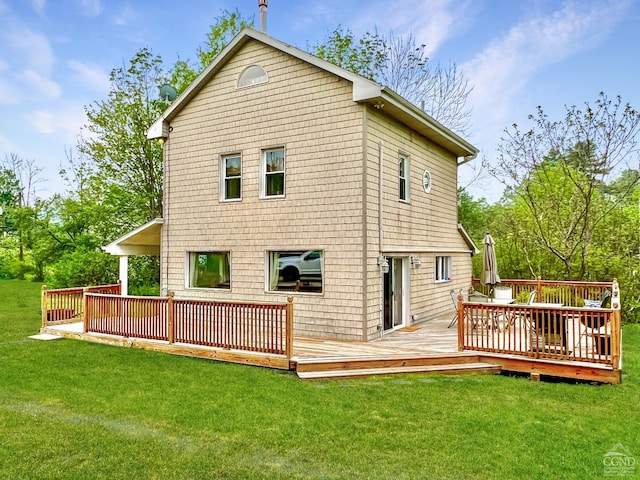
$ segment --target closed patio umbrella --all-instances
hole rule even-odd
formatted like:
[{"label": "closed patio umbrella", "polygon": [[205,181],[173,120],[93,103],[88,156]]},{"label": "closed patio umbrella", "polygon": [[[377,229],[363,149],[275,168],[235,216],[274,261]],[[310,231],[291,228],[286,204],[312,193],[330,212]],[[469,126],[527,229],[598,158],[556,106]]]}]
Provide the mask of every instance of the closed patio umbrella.
[{"label": "closed patio umbrella", "polygon": [[495,252],[495,242],[491,235],[488,232],[483,239],[483,266],[481,278],[481,284],[493,286],[501,282],[498,272],[497,262]]}]

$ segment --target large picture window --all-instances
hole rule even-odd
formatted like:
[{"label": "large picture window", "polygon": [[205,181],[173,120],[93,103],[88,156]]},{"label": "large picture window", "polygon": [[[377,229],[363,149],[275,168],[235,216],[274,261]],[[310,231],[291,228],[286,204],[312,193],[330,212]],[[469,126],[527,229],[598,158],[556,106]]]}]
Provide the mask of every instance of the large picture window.
[{"label": "large picture window", "polygon": [[222,158],[222,170],[221,175],[222,181],[221,185],[222,197],[223,200],[240,200],[242,196],[242,159],[240,155],[230,155]]},{"label": "large picture window", "polygon": [[435,282],[447,281],[451,280],[452,260],[450,256],[435,256]]},{"label": "large picture window", "polygon": [[284,196],[285,192],[285,149],[283,147],[273,149],[263,150],[262,155],[262,168],[261,191],[263,197],[273,197]]},{"label": "large picture window", "polygon": [[274,251],[268,253],[268,277],[267,282],[269,291],[293,291],[321,293],[323,288],[323,251],[315,250],[299,251],[295,251]]},{"label": "large picture window", "polygon": [[189,287],[200,288],[215,288],[230,289],[230,256],[229,252],[189,252]]}]

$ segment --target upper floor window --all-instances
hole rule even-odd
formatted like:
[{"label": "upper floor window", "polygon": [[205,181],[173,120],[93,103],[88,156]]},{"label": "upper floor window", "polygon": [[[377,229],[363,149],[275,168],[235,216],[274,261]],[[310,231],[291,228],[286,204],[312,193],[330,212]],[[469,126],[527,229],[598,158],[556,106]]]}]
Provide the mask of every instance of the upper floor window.
[{"label": "upper floor window", "polygon": [[403,201],[409,201],[409,157],[405,155],[400,155],[398,160],[399,174],[399,199]]},{"label": "upper floor window", "polygon": [[222,158],[221,167],[222,165],[221,180],[221,200],[240,200],[242,196],[242,157],[239,155],[230,155]]},{"label": "upper floor window", "polygon": [[285,151],[283,146],[278,148],[262,150],[261,171],[261,197],[280,197],[285,195]]},{"label": "upper floor window", "polygon": [[237,86],[238,88],[251,86],[268,82],[268,77],[266,71],[261,67],[257,65],[251,65],[243,70],[238,79]]}]

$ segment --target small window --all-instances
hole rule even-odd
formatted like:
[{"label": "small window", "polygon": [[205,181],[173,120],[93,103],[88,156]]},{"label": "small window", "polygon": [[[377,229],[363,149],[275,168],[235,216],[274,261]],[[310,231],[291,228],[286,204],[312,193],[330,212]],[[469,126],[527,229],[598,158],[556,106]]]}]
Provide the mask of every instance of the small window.
[{"label": "small window", "polygon": [[241,200],[242,194],[242,159],[240,155],[230,155],[222,158],[221,187],[221,200]]},{"label": "small window", "polygon": [[435,281],[438,282],[451,281],[452,260],[450,256],[435,256]]},{"label": "small window", "polygon": [[282,197],[285,193],[285,152],[283,147],[272,149],[262,151],[262,164],[261,193],[263,197]]},{"label": "small window", "polygon": [[409,156],[400,155],[398,160],[399,172],[399,199],[403,201],[409,201]]},{"label": "small window", "polygon": [[261,67],[257,65],[251,65],[243,70],[238,79],[237,88],[246,87],[268,82],[268,77],[266,71]]},{"label": "small window", "polygon": [[323,288],[323,255],[322,251],[316,250],[308,250],[306,251],[274,251],[268,253],[268,263],[267,267],[268,276],[267,283],[268,291],[295,291],[302,292],[321,293]]},{"label": "small window", "polygon": [[198,288],[213,288],[230,289],[230,252],[191,252],[189,255],[189,287]]}]

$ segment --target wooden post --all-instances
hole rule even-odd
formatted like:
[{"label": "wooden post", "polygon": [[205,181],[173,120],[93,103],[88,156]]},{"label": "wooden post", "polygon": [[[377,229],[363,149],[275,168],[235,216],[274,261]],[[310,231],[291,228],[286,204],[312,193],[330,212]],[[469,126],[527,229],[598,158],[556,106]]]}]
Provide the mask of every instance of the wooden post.
[{"label": "wooden post", "polygon": [[537,285],[536,292],[537,290],[536,301],[538,302],[542,302],[543,300],[542,287],[542,281],[541,276],[538,276],[537,279]]},{"label": "wooden post", "polygon": [[117,282],[118,288],[117,294],[120,295],[122,294],[122,282],[119,278]]},{"label": "wooden post", "polygon": [[42,285],[41,296],[41,315],[42,327],[44,328],[47,324],[47,289],[46,285]]},{"label": "wooden post", "polygon": [[87,294],[89,289],[87,288],[89,287],[84,287],[83,290],[83,333],[87,333],[88,330],[89,298]]},{"label": "wooden post", "polygon": [[167,304],[168,312],[168,343],[173,344],[175,340],[174,333],[174,324],[175,318],[174,303],[174,299],[175,291],[168,291],[168,300]]},{"label": "wooden post", "polygon": [[458,319],[457,323],[458,325],[458,351],[464,351],[464,310],[462,289],[458,293],[457,315]]},{"label": "wooden post", "polygon": [[286,355],[288,360],[290,361],[292,357],[293,349],[293,297],[287,297],[286,316]]},{"label": "wooden post", "polygon": [[614,279],[612,286],[612,297],[611,304],[612,312],[610,337],[611,345],[612,365],[614,370],[621,370],[621,307],[619,285],[617,279]]}]

